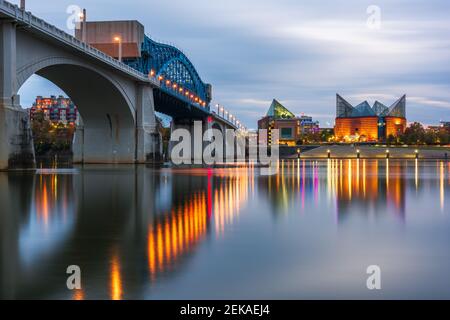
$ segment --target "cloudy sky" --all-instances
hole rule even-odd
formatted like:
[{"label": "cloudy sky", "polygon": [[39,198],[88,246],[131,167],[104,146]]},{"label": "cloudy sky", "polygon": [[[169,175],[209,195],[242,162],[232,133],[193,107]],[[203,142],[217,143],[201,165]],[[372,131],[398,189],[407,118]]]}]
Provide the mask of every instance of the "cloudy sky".
[{"label": "cloudy sky", "polygon": [[[274,97],[296,114],[308,114],[319,120],[324,127],[332,126],[335,113],[335,94],[339,93],[351,103],[356,104],[365,100],[372,104],[376,99],[389,106],[403,94],[407,94],[407,115],[409,121],[419,120],[427,124],[434,124],[442,120],[450,120],[450,10],[450,2],[446,0],[324,0],[172,0],[168,1],[158,0],[28,0],[26,9],[67,31],[67,7],[74,4],[88,9],[88,20],[116,20],[137,19],[145,25],[146,33],[154,39],[173,44],[182,49],[195,65],[204,81],[213,84],[214,102],[224,105],[250,128],[254,128],[258,119],[265,114]],[[23,107],[29,106],[36,95],[60,94],[60,90],[35,75],[20,90]],[[380,23],[378,26],[371,4],[380,8]]]}]

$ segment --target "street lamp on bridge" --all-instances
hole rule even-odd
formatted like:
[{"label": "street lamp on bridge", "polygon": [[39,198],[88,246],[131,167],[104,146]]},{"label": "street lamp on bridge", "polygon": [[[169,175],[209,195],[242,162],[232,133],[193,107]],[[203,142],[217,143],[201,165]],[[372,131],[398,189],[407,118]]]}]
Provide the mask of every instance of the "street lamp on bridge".
[{"label": "street lamp on bridge", "polygon": [[122,38],[120,36],[116,36],[115,38],[114,36],[114,41],[118,43],[118,59],[121,63],[122,61]]},{"label": "street lamp on bridge", "polygon": [[82,42],[86,43],[87,39],[86,38],[86,31],[87,33],[86,26],[87,16],[86,9],[82,9],[84,10],[79,14],[81,33]]}]

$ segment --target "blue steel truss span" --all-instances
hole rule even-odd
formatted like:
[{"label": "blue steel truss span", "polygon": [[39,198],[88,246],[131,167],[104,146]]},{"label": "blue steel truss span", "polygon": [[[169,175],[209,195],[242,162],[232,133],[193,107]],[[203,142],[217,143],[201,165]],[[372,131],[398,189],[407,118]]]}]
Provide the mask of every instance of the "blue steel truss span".
[{"label": "blue steel truss span", "polygon": [[146,35],[142,44],[141,53],[141,57],[123,60],[126,64],[141,72],[159,80],[161,84],[161,89],[172,95],[176,95],[188,102],[208,109],[212,98],[211,93],[211,85],[204,83],[201,79],[193,64],[182,51],[172,46],[154,41]]}]

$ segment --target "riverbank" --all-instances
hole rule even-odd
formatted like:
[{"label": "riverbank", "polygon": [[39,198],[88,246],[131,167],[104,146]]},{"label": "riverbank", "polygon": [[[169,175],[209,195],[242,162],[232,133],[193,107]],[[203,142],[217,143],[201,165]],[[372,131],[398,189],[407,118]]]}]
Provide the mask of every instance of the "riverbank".
[{"label": "riverbank", "polygon": [[[332,146],[322,146],[300,153],[301,158],[309,159],[332,158],[336,159],[358,158],[358,152],[361,159],[378,159],[387,157],[397,159],[415,159],[416,157],[420,159],[448,159],[450,156],[450,147],[409,147],[400,146],[396,147],[376,146],[363,146],[341,145],[334,145]],[[291,159],[297,157],[297,155],[288,157]]]}]

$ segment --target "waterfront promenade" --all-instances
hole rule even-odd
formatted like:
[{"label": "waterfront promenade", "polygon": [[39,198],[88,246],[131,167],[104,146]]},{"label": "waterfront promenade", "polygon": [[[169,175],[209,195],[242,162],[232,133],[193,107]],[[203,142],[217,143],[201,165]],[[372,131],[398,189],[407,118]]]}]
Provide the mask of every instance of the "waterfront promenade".
[{"label": "waterfront promenade", "polygon": [[320,158],[328,158],[328,152],[331,158],[357,158],[359,149],[360,158],[373,159],[386,158],[389,153],[389,158],[400,159],[416,159],[416,150],[419,159],[445,159],[447,153],[447,158],[450,157],[450,147],[406,147],[400,146],[396,147],[376,146],[363,146],[341,145],[335,145],[331,146],[322,146],[301,153],[301,158],[307,158],[311,159]]}]

